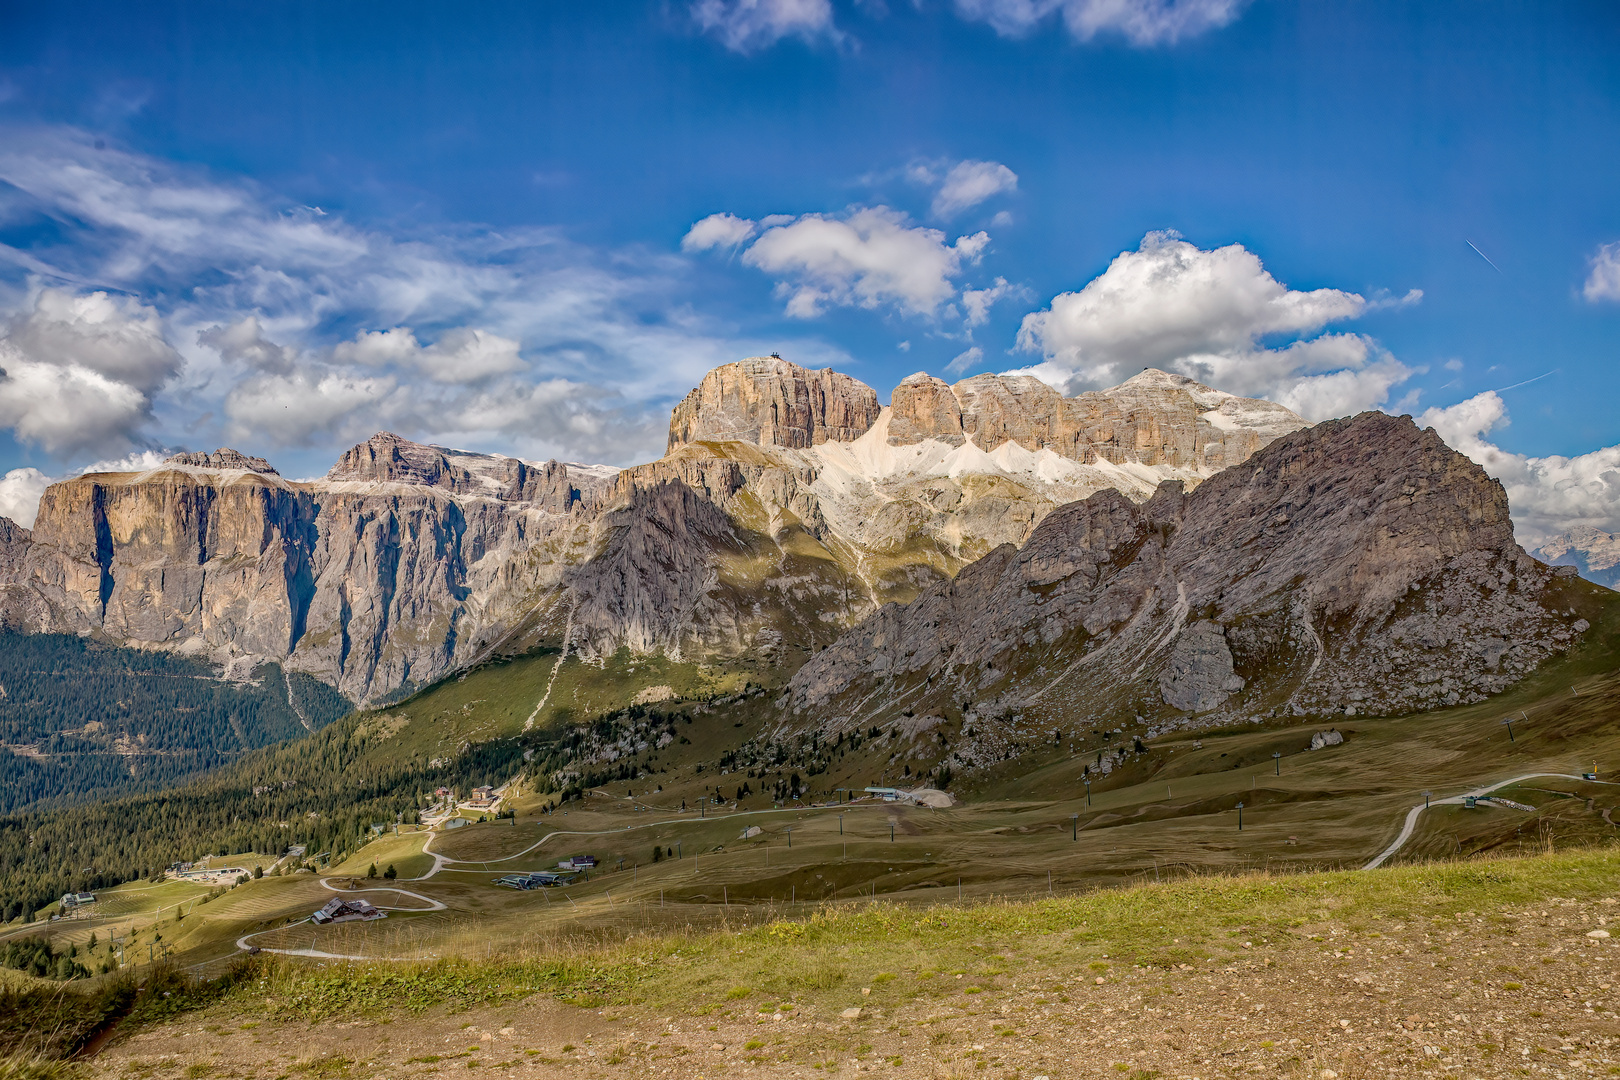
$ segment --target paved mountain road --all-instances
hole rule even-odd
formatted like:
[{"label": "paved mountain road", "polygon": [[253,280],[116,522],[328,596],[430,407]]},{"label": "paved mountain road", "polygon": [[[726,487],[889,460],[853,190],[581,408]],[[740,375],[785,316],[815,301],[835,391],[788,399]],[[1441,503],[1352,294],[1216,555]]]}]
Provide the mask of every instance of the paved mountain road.
[{"label": "paved mountain road", "polygon": [[[1530,779],[1546,777],[1559,778],[1617,786],[1613,782],[1589,781],[1579,775],[1542,772],[1523,775],[1491,784],[1454,796],[1431,800],[1430,806],[1463,804],[1467,797],[1480,797],[1505,787],[1515,785]],[[1364,866],[1362,870],[1372,870],[1381,866],[1404,846],[1414,833],[1419,817],[1428,806],[1420,803],[1408,812],[1399,835],[1390,845]]]}]

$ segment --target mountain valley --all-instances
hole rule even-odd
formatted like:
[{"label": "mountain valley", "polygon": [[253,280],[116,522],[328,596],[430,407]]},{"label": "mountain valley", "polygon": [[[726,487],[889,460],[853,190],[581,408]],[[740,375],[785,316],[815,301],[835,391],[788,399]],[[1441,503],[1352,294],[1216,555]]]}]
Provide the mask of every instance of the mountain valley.
[{"label": "mountain valley", "polygon": [[[0,943],[39,934],[112,970],[111,934],[210,976],[244,955],[422,962],[504,945],[792,920],[880,902],[923,908],[1264,868],[1313,870],[1611,844],[1620,660],[1620,597],[1518,547],[1501,485],[1410,418],[1371,413],[1318,424],[1151,370],[1112,390],[1066,399],[1023,377],[907,378],[886,407],[857,380],[764,357],[717,369],[674,410],[665,457],[625,470],[463,453],[380,434],[348,451],[322,481],[292,481],[237,451],[179,455],[148,473],[89,475],[51,487],[32,531],[7,525],[0,557],[8,641],[82,649],[76,672],[209,675],[216,696],[202,742],[237,737],[206,773],[19,809],[0,819]],[[244,739],[232,693],[251,693],[266,716],[292,717],[318,686],[328,722]],[[104,730],[43,728],[30,748],[35,769],[94,759]],[[387,920],[331,928],[308,921],[314,906],[349,895],[386,907]],[[587,852],[597,862],[557,890],[500,884]],[[96,894],[83,909],[57,897]]]}]

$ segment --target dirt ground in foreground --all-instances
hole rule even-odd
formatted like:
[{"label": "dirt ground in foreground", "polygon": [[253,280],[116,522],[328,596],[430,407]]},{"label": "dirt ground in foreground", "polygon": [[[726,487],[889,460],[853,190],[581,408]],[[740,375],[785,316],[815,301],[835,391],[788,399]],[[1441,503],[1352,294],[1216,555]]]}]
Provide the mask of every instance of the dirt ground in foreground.
[{"label": "dirt ground in foreground", "polygon": [[125,1080],[396,1080],[465,1076],[468,1069],[499,1069],[520,1077],[648,1078],[883,1076],[1066,1080],[1085,1077],[1221,1077],[1270,1074],[1327,1080],[1393,1076],[1478,1077],[1619,1075],[1620,905],[1612,898],[1591,902],[1551,899],[1533,909],[1418,920],[1371,929],[1327,928],[1285,941],[1247,940],[1236,961],[1151,969],[1080,955],[1062,969],[1007,960],[1000,977],[942,974],[908,997],[891,984],[847,987],[847,1002],[829,1007],[730,999],[699,1015],[624,1008],[580,1009],[545,996],[453,1013],[434,1011],[314,1023],[281,1021],[224,1006],[118,1037],[90,1063],[94,1075]]}]

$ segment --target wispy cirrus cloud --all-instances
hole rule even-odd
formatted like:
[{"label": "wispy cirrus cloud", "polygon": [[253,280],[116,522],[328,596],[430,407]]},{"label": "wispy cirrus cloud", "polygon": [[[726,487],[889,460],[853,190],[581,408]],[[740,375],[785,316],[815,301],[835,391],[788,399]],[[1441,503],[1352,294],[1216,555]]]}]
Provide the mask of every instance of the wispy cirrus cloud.
[{"label": "wispy cirrus cloud", "polygon": [[[1025,37],[1049,21],[1060,21],[1079,42],[1115,35],[1138,48],[1170,45],[1224,26],[1236,20],[1249,0],[953,0],[954,14],[967,21],[987,23],[1001,37]],[[847,36],[838,26],[831,0],[694,0],[687,9],[696,26],[736,53],[753,54],[790,38],[808,42],[844,42]]]},{"label": "wispy cirrus cloud", "polygon": [[715,37],[728,49],[745,54],[758,51],[790,37],[809,42],[818,40],[839,41],[843,36],[836,26],[831,0],[696,0],[689,8],[691,16],[700,30]]},{"label": "wispy cirrus cloud", "polygon": [[1228,25],[1239,16],[1247,0],[955,0],[955,11],[966,20],[985,22],[1003,37],[1021,37],[1031,32],[1055,15],[1076,39],[1087,42],[1100,35],[1118,34],[1133,47],[1168,45]]},{"label": "wispy cirrus cloud", "polygon": [[936,218],[949,218],[978,205],[997,195],[1017,190],[1018,176],[1006,165],[993,161],[968,159],[955,162],[915,161],[906,168],[905,175],[913,182],[936,190],[930,210]]},{"label": "wispy cirrus cloud", "polygon": [[[498,230],[452,225],[401,233],[365,228],[319,208],[297,205],[242,179],[222,178],[118,149],[102,149],[86,133],[64,128],[8,129],[0,139],[0,219],[12,241],[0,247],[0,292],[14,312],[3,342],[8,379],[0,380],[0,425],[65,462],[150,446],[234,441],[268,455],[280,448],[332,448],[388,425],[406,435],[522,454],[630,462],[658,456],[666,401],[685,392],[711,367],[759,349],[692,313],[686,258],[642,249],[593,250],[548,229]],[[119,368],[95,334],[140,337],[142,348],[114,350],[136,368]],[[824,360],[843,355],[808,341]]]}]

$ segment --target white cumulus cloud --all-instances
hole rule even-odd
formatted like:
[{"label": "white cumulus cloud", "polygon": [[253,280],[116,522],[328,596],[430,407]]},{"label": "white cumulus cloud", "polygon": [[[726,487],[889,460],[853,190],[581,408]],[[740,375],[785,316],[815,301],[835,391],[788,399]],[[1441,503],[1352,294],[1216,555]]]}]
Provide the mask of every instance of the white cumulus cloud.
[{"label": "white cumulus cloud", "polygon": [[[1019,347],[1045,356],[1042,362],[1024,370],[1070,393],[1117,384],[1148,366],[1173,370],[1233,393],[1272,398],[1315,420],[1374,407],[1386,402],[1389,390],[1414,373],[1364,335],[1338,333],[1308,338],[1328,324],[1360,316],[1369,306],[1361,295],[1335,289],[1291,290],[1266,271],[1259,258],[1239,244],[1203,251],[1172,232],[1148,233],[1138,250],[1121,253],[1104,272],[1078,292],[1059,294],[1047,309],[1026,315],[1019,333]],[[1266,347],[1263,339],[1297,338],[1283,347]]]},{"label": "white cumulus cloud", "polygon": [[1583,288],[1583,295],[1589,301],[1620,301],[1620,241],[1601,246],[1590,260],[1590,271]]},{"label": "white cumulus cloud", "polygon": [[36,445],[57,457],[121,451],[136,442],[151,413],[152,394],[178,372],[182,359],[164,337],[161,319],[153,308],[100,291],[83,294],[49,287],[38,292],[30,309],[12,319],[0,344],[0,426],[10,429],[19,441]]},{"label": "white cumulus cloud", "polygon": [[904,214],[883,206],[857,209],[841,217],[812,213],[768,227],[743,254],[743,261],[779,279],[779,291],[787,298],[786,313],[803,319],[819,315],[828,304],[875,308],[890,304],[906,314],[933,315],[956,296],[955,277],[981,257],[990,240],[984,232],[960,237],[950,243],[940,230],[912,225]]},{"label": "white cumulus cloud", "polygon": [[1002,300],[1026,296],[1028,291],[1021,286],[1009,285],[1005,278],[997,277],[991,285],[983,289],[963,289],[961,296],[962,306],[966,314],[965,323],[970,328],[984,324],[988,320],[990,307]]},{"label": "white cumulus cloud", "polygon": [[1474,460],[1505,486],[1518,540],[1527,548],[1537,547],[1551,537],[1583,525],[1609,532],[1620,531],[1620,446],[1604,447],[1582,455],[1535,457],[1506,451],[1486,439],[1488,433],[1509,423],[1506,404],[1496,391],[1488,391],[1448,407],[1428,409],[1417,420],[1421,425],[1433,428],[1450,446]]},{"label": "white cumulus cloud", "polygon": [[366,428],[392,427],[383,405],[397,385],[393,378],[358,376],[345,372],[306,368],[283,374],[267,374],[249,378],[235,385],[225,400],[225,411],[231,422],[227,437],[248,446],[265,438],[285,446],[306,446],[326,435],[362,439]]},{"label": "white cumulus cloud", "polygon": [[1238,17],[1247,0],[955,0],[956,11],[964,18],[988,23],[999,35],[1010,37],[1023,36],[1053,15],[1058,15],[1075,38],[1086,42],[1101,34],[1116,33],[1137,47],[1171,44],[1229,24]]},{"label": "white cumulus cloud", "polygon": [[333,349],[333,360],[371,366],[397,365],[413,369],[437,382],[452,383],[473,383],[498,375],[521,371],[526,366],[520,355],[519,342],[479,329],[459,328],[446,332],[436,343],[423,347],[407,327],[380,332],[362,332],[354,341],[341,343]]},{"label": "white cumulus cloud", "polygon": [[34,468],[20,468],[8,471],[0,481],[0,517],[8,518],[25,528],[32,528],[37,515],[40,498],[51,481],[43,472]]},{"label": "white cumulus cloud", "polygon": [[690,9],[694,21],[705,32],[713,34],[729,49],[746,54],[766,48],[787,37],[796,37],[808,42],[821,38],[837,41],[841,36],[834,22],[834,15],[830,0],[697,0]]},{"label": "white cumulus cloud", "polygon": [[939,217],[949,217],[977,205],[998,194],[1016,190],[1018,177],[1011,169],[1001,163],[990,161],[964,160],[953,166],[944,176],[932,204],[932,212]]},{"label": "white cumulus cloud", "polygon": [[728,249],[738,247],[753,237],[757,230],[756,222],[726,213],[716,213],[702,219],[694,224],[683,238],[681,244],[682,250],[689,252],[699,252],[719,248]]}]

